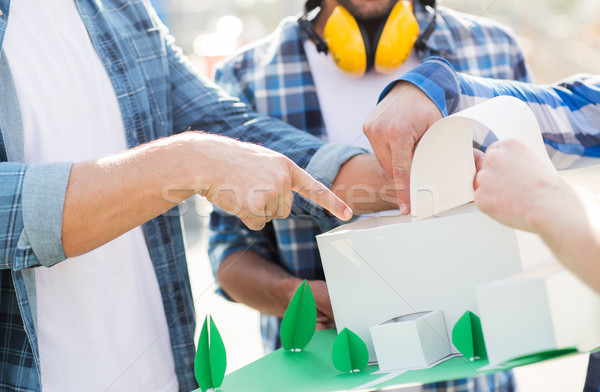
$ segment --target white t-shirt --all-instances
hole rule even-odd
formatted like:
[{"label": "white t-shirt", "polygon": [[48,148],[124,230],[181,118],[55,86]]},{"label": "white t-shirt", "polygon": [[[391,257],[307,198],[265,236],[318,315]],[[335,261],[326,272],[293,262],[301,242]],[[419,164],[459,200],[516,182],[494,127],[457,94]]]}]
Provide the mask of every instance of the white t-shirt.
[{"label": "white t-shirt", "polygon": [[[37,268],[35,272],[37,294],[38,332],[43,392],[144,391],[173,392],[178,390],[167,325],[157,280],[142,230],[138,227],[96,250],[85,255],[67,260],[50,268]],[[26,163],[59,161],[85,161],[120,152],[126,149],[124,126],[117,99],[107,74],[90,40],[73,0],[19,0],[11,2],[10,17],[3,45],[12,71],[22,112]]]},{"label": "white t-shirt", "polygon": [[372,148],[362,130],[362,126],[366,118],[375,108],[380,93],[388,84],[416,66],[419,62],[413,51],[407,60],[399,68],[388,74],[382,74],[372,71],[361,77],[353,76],[337,67],[330,54],[326,55],[317,52],[315,44],[309,40],[304,41],[304,47],[315,84],[320,107],[323,115],[329,142],[353,145],[365,148],[372,152]]}]

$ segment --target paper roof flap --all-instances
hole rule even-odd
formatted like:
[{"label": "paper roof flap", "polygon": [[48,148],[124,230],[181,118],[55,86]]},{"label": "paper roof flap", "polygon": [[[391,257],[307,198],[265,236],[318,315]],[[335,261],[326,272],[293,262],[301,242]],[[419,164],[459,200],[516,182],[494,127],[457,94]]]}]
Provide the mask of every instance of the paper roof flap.
[{"label": "paper roof flap", "polygon": [[474,196],[473,180],[475,175],[475,167],[472,149],[473,132],[474,126],[473,122],[462,118],[454,118],[448,117],[437,122],[424,134],[416,148],[411,169],[410,186],[412,215],[419,219],[435,216],[442,212],[473,200]]},{"label": "paper roof flap", "polygon": [[469,119],[476,122],[490,130],[495,134],[498,140],[516,139],[527,146],[537,157],[550,167],[554,168],[546,150],[539,125],[534,113],[524,102],[516,98],[507,96],[500,96],[471,107],[460,112],[454,114],[448,117],[459,117]]},{"label": "paper roof flap", "polygon": [[552,168],[552,164],[545,149],[538,123],[531,109],[521,101],[512,97],[497,97],[438,121],[424,134],[416,147],[411,168],[410,189],[412,215],[418,219],[423,219],[472,201],[474,197],[473,181],[475,174],[475,167],[472,149],[474,131],[484,129],[491,130],[499,140],[515,138],[528,146],[538,157]]}]

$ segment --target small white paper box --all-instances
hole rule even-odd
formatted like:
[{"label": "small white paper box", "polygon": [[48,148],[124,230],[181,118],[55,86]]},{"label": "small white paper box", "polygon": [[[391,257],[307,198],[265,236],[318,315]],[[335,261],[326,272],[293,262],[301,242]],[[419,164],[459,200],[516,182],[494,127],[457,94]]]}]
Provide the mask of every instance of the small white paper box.
[{"label": "small white paper box", "polygon": [[554,263],[543,267],[478,287],[476,293],[485,343],[490,364],[498,364],[508,360],[540,352],[576,347],[583,351],[600,346],[600,297],[560,264]]},{"label": "small white paper box", "polygon": [[415,313],[398,317],[370,328],[371,334],[379,365],[380,370],[387,371],[398,369],[425,367],[451,354],[452,352],[445,325],[442,311]]},{"label": "small white paper box", "polygon": [[535,116],[523,102],[510,97],[499,97],[436,122],[421,139],[415,151],[411,173],[411,211],[416,216],[379,216],[341,226],[316,238],[318,243],[338,331],[348,327],[364,340],[368,348],[370,361],[377,360],[369,328],[399,315],[434,310],[443,311],[447,331],[451,331],[455,323],[467,309],[477,314],[476,287],[555,260],[551,253],[537,236],[505,227],[482,213],[471,203],[474,194],[473,181],[475,170],[472,146],[473,134],[492,130],[499,138],[516,137],[534,147],[535,153],[549,165],[551,164],[545,151]]}]

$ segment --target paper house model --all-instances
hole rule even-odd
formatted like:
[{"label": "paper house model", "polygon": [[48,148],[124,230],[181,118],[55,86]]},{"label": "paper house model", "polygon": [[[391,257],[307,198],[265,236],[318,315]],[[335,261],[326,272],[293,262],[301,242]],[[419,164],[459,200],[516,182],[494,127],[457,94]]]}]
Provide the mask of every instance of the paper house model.
[{"label": "paper house model", "polygon": [[540,157],[545,157],[547,165],[551,165],[544,148],[537,122],[531,110],[519,100],[507,97],[499,97],[438,121],[429,129],[416,148],[411,171],[411,211],[415,216],[379,216],[341,226],[317,237],[318,244],[338,331],[348,327],[364,340],[369,350],[369,360],[377,360],[369,328],[399,316],[428,311],[443,310],[446,331],[451,331],[456,322],[467,309],[477,313],[476,287],[555,260],[552,254],[537,236],[503,226],[482,213],[471,202],[474,194],[473,185],[475,170],[472,147],[473,134],[492,130],[498,138],[517,137],[534,147]]},{"label": "paper house model", "polygon": [[490,364],[496,364],[520,357],[546,351],[574,348],[588,349],[600,346],[600,296],[582,282],[558,263],[553,264],[481,286],[477,290],[477,299],[488,357]]},{"label": "paper house model", "polygon": [[438,311],[416,313],[395,318],[370,328],[373,342],[379,365],[381,371],[390,371],[399,369],[425,367],[447,356],[452,353],[451,345],[447,338],[447,333],[442,312]]}]

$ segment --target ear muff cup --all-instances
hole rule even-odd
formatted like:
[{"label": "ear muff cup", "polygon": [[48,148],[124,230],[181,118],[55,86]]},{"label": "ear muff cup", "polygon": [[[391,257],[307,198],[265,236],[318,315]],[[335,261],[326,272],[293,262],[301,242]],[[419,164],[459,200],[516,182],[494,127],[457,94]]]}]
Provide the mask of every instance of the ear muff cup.
[{"label": "ear muff cup", "polygon": [[364,43],[369,41],[363,38],[363,31],[365,30],[360,28],[357,22],[351,14],[343,6],[336,6],[326,23],[324,29],[324,40],[327,44],[329,51],[338,67],[347,72],[357,76],[361,76],[366,72],[367,64],[367,50]]},{"label": "ear muff cup", "polygon": [[404,1],[399,1],[393,8],[384,25],[377,43],[373,48],[376,48],[374,64],[375,70],[380,73],[387,73],[392,71],[403,64],[408,57],[419,35],[419,26],[413,12],[411,3]]},{"label": "ear muff cup", "polygon": [[393,8],[388,17],[380,26],[371,44],[365,27],[358,23],[352,15],[342,6],[336,6],[326,23],[324,29],[324,39],[333,58],[338,67],[347,72],[356,76],[361,76],[373,67],[378,72],[384,73],[389,72],[401,65],[409,55],[419,34],[419,27],[412,11],[412,4],[407,1],[398,1]]}]

